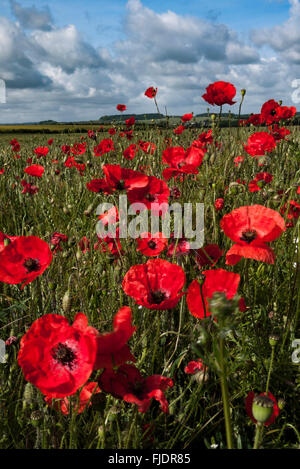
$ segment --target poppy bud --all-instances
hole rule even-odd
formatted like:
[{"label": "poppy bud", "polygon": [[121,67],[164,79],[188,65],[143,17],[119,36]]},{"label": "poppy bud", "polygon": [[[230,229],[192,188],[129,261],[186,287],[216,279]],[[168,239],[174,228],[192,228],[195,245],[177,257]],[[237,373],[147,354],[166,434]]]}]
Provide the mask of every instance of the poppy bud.
[{"label": "poppy bud", "polygon": [[211,114],[211,120],[214,121],[215,121],[216,117],[216,115],[215,114]]},{"label": "poppy bud", "polygon": [[4,241],[4,245],[5,247],[9,245],[11,242],[12,241],[8,238],[5,238]]},{"label": "poppy bud", "polygon": [[26,383],[23,395],[23,409],[25,409],[27,405],[29,405],[33,404],[34,398],[34,389],[31,383],[27,382],[29,383]]},{"label": "poppy bud", "polygon": [[204,283],[206,278],[204,274],[200,273],[197,279],[199,284],[200,284],[201,287]]},{"label": "poppy bud", "polygon": [[71,299],[70,292],[71,291],[67,290],[64,295],[62,301],[62,307],[64,312],[67,313],[70,311],[71,307]]},{"label": "poppy bud", "polygon": [[246,89],[241,89],[241,93],[242,97],[244,97],[246,93]]},{"label": "poppy bud", "polygon": [[282,100],[279,100],[278,103],[280,107],[282,104]]},{"label": "poppy bud", "polygon": [[279,337],[275,335],[270,335],[269,338],[269,343],[271,347],[275,347],[278,341],[279,341]]},{"label": "poppy bud", "polygon": [[252,408],[252,412],[253,416],[258,423],[265,423],[271,416],[273,412],[273,410],[274,402],[268,397],[264,395],[258,395],[260,396],[256,396],[253,400]]},{"label": "poppy bud", "polygon": [[278,406],[281,411],[283,408],[284,408],[286,403],[284,399],[280,398],[278,401]]}]

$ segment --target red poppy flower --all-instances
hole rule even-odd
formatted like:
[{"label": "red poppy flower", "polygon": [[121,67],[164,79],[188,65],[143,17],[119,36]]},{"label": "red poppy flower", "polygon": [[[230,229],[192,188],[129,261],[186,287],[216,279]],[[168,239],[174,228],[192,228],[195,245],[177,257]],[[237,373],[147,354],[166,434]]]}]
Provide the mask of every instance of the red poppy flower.
[{"label": "red poppy flower", "polygon": [[49,147],[50,146],[53,144],[54,140],[55,139],[49,139],[47,143],[48,143]]},{"label": "red poppy flower", "polygon": [[190,174],[198,174],[198,170],[197,167],[201,165],[205,153],[204,149],[192,144],[192,146],[186,150],[182,147],[170,147],[163,151],[163,163],[167,164],[171,167],[166,169],[163,172],[163,177],[167,181],[174,176],[176,176],[181,173]]},{"label": "red poppy flower", "polygon": [[285,140],[285,137],[291,133],[289,130],[283,127],[280,128],[279,129],[278,124],[274,124],[273,129],[270,125],[269,129],[272,136],[274,137],[275,141]]},{"label": "red poppy flower", "polygon": [[177,265],[161,259],[151,259],[145,264],[132,266],[126,274],[123,281],[122,287],[125,293],[135,299],[136,303],[150,309],[158,310],[171,309],[175,307],[184,293],[181,291],[185,282],[185,274],[182,268]]},{"label": "red poppy flower", "polygon": [[203,371],[207,368],[203,363],[202,359],[197,359],[199,360],[191,361],[190,361],[184,369],[184,372],[187,374],[194,374],[200,372],[198,371]]},{"label": "red poppy flower", "polygon": [[186,122],[190,121],[193,117],[193,113],[188,113],[190,114],[185,114],[181,117],[181,121],[185,123]]},{"label": "red poppy flower", "polygon": [[17,284],[22,283],[22,288],[44,272],[44,271],[50,264],[52,260],[52,253],[47,243],[41,239],[35,236],[21,236],[11,240],[10,244],[0,251],[0,281],[11,284]]},{"label": "red poppy flower", "polygon": [[255,126],[260,126],[262,124],[263,120],[261,116],[261,114],[252,114],[245,123],[248,124],[253,124]]},{"label": "red poppy flower", "polygon": [[117,223],[119,220],[119,215],[118,210],[116,206],[115,206],[110,209],[102,214],[98,216],[98,219],[102,221],[101,222],[103,226],[107,226],[109,224],[111,225]]},{"label": "red poppy flower", "polygon": [[264,186],[266,184],[272,181],[273,180],[273,176],[269,173],[265,172],[261,173],[257,173],[255,179],[249,182],[249,191],[252,192],[260,191]]},{"label": "red poppy flower", "polygon": [[28,194],[32,195],[36,194],[39,190],[39,189],[36,185],[29,183],[26,182],[26,180],[21,180],[21,184],[23,187],[22,194],[26,193],[30,193]]},{"label": "red poppy flower", "polygon": [[124,112],[126,109],[126,105],[122,104],[118,104],[116,107],[117,110],[121,112]]},{"label": "red poppy flower", "polygon": [[15,152],[16,152],[20,151],[20,147],[21,149],[19,142],[15,139],[13,139],[9,142],[12,147],[12,151]]},{"label": "red poppy flower", "polygon": [[156,96],[157,92],[157,88],[151,87],[150,87],[145,91],[144,95],[148,97],[149,98],[154,98]]},{"label": "red poppy flower", "polygon": [[71,151],[71,147],[68,145],[62,145],[61,150],[62,148],[63,153],[69,155]]},{"label": "red poppy flower", "polygon": [[31,176],[35,176],[36,177],[41,178],[44,172],[44,167],[40,165],[32,165],[24,169],[24,172]]},{"label": "red poppy flower", "polygon": [[166,249],[168,243],[168,239],[162,233],[158,232],[152,236],[151,233],[142,233],[140,238],[137,239],[138,246],[137,251],[139,251],[144,255],[151,257],[159,256],[162,251]]},{"label": "red poppy flower", "polygon": [[126,126],[129,127],[133,126],[135,124],[135,120],[134,116],[130,117],[129,119],[125,120]]},{"label": "red poppy flower", "polygon": [[61,242],[67,242],[68,240],[68,236],[58,232],[54,232],[52,235],[50,242],[51,245],[56,247],[53,250],[53,254],[56,254],[56,252],[61,251],[62,251],[62,249],[60,245]]},{"label": "red poppy flower", "polygon": [[139,371],[134,365],[123,365],[116,370],[118,371],[106,370],[99,376],[99,384],[102,390],[113,395],[114,397],[122,399],[126,402],[137,404],[139,412],[144,413],[149,409],[151,402],[152,397],[159,402],[164,413],[168,413],[168,403],[163,392],[169,387],[173,387],[173,381],[169,378],[156,375],[144,378]]},{"label": "red poppy flower", "polygon": [[98,193],[102,192],[105,194],[110,194],[112,193],[112,189],[110,187],[107,183],[105,179],[94,179],[87,183],[86,182],[86,186],[88,190],[94,192]]},{"label": "red poppy flower", "polygon": [[206,89],[206,93],[201,97],[211,105],[216,105],[221,106],[225,104],[232,105],[236,103],[232,100],[236,93],[236,88],[230,83],[222,81],[218,81],[209,85]]},{"label": "red poppy flower", "polygon": [[49,150],[49,148],[47,147],[39,147],[35,149],[34,152],[37,156],[39,158],[43,156],[46,156],[48,154]]},{"label": "red poppy flower", "polygon": [[249,137],[246,146],[244,143],[244,148],[247,153],[252,156],[263,156],[267,152],[272,152],[276,146],[276,142],[273,136],[266,132],[256,132]]},{"label": "red poppy flower", "polygon": [[215,200],[215,204],[214,205],[216,210],[219,211],[223,209],[224,205],[224,199],[220,198]]},{"label": "red poppy flower", "polygon": [[71,149],[72,153],[75,155],[80,155],[85,153],[86,151],[87,143],[85,142],[83,143],[75,143]]},{"label": "red poppy flower", "polygon": [[167,255],[169,257],[173,257],[174,254],[177,257],[189,254],[190,248],[190,243],[186,241],[185,237],[179,238],[174,238],[174,234],[172,232],[171,237],[172,239],[168,248]]},{"label": "red poppy flower", "polygon": [[96,394],[101,392],[97,382],[90,382],[85,385],[80,392],[79,397],[79,403],[78,398],[75,394],[74,398],[75,404],[72,405],[71,396],[65,397],[59,401],[55,400],[55,402],[52,397],[46,396],[45,399],[46,403],[53,408],[64,415],[69,415],[72,407],[74,413],[80,414],[84,411],[86,407],[91,405],[91,397]]},{"label": "red poppy flower", "polygon": [[123,254],[123,253],[119,239],[119,227],[117,227],[115,233],[108,232],[103,238],[98,234],[97,234],[99,242],[95,243],[94,248],[95,250],[99,250],[103,252],[109,252],[113,255],[115,256],[119,256]]},{"label": "red poppy flower", "polygon": [[84,236],[83,236],[79,243],[78,244],[79,247],[82,252],[85,253],[89,251],[90,251],[90,243],[88,238]]},{"label": "red poppy flower", "polygon": [[111,127],[108,131],[109,134],[111,135],[115,135],[116,133],[116,129],[112,128]]},{"label": "red poppy flower", "polygon": [[286,120],[291,118],[295,115],[297,111],[296,107],[292,106],[293,107],[282,106],[276,109],[277,120]]},{"label": "red poppy flower", "polygon": [[134,357],[131,353],[128,345],[126,344],[136,330],[136,326],[132,326],[132,315],[131,308],[126,306],[119,309],[114,318],[113,325],[113,332],[102,334],[98,334],[97,339],[97,353],[94,367],[95,369],[110,368],[121,365],[128,361],[136,362]]},{"label": "red poppy flower", "polygon": [[230,249],[226,255],[226,265],[234,265],[241,260],[242,257],[259,260],[273,265],[275,259],[275,255],[273,251],[266,243],[277,239],[285,229],[285,224],[284,220],[278,212],[260,205],[239,207],[223,217],[221,221],[220,225],[226,235],[236,243]]},{"label": "red poppy flower", "polygon": [[112,139],[103,139],[99,144],[94,147],[94,155],[97,156],[101,156],[111,151],[114,151],[114,144]]},{"label": "red poppy flower", "polygon": [[217,244],[208,244],[202,247],[196,251],[196,262],[199,268],[201,268],[207,265],[213,267],[217,262],[223,254],[223,250],[221,250]]},{"label": "red poppy flower", "polygon": [[279,103],[272,99],[263,104],[260,115],[261,117],[261,123],[266,123],[264,124],[269,125],[273,123],[276,119],[276,109],[280,107]]},{"label": "red poppy flower", "polygon": [[[248,415],[256,425],[257,421],[253,416],[252,411],[252,407],[253,401],[256,395],[253,391],[250,391],[247,396],[246,400],[245,401],[246,411]],[[273,412],[271,416],[263,425],[267,426],[271,425],[279,414],[279,408],[275,397],[269,392],[268,391],[268,396],[274,403]],[[267,393],[261,393],[258,395],[263,396],[267,395],[265,394]]]},{"label": "red poppy flower", "polygon": [[166,182],[153,176],[146,176],[148,179],[148,184],[141,187],[130,187],[127,193],[128,199],[131,204],[138,203],[144,204],[146,208],[151,210],[153,214],[159,216],[160,214],[164,215],[168,209],[168,200],[170,193],[168,186]]},{"label": "red poppy flower", "polygon": [[240,167],[242,163],[245,159],[245,156],[238,156],[234,158],[235,167]]},{"label": "red poppy flower", "polygon": [[203,148],[206,149],[207,145],[213,143],[212,129],[211,128],[208,132],[204,132],[199,135],[197,140],[196,141],[198,146]]},{"label": "red poppy flower", "polygon": [[[240,275],[221,269],[202,271],[202,273],[205,277],[205,280],[202,286],[203,301],[201,294],[201,288],[198,280],[196,278],[190,285],[187,292],[187,303],[190,313],[194,316],[201,319],[211,315],[209,308],[208,299],[212,299],[214,292],[224,292],[228,300],[233,298],[236,294],[240,280]],[[204,299],[204,305],[202,304]]]},{"label": "red poppy flower", "polygon": [[178,126],[178,127],[173,130],[173,133],[177,135],[181,135],[186,128],[185,126],[181,125]]},{"label": "red poppy flower", "polygon": [[4,167],[2,170],[0,167],[0,176],[2,173],[3,175],[5,171]]},{"label": "red poppy flower", "polygon": [[52,398],[61,398],[75,393],[89,378],[93,370],[97,350],[96,341],[97,330],[88,326],[88,320],[84,314],[78,313],[71,327],[66,318],[56,314],[47,314],[36,320],[21,340],[18,362],[22,369],[26,380],[38,387],[42,393]]},{"label": "red poppy flower", "polygon": [[139,148],[143,151],[148,154],[148,153],[152,155],[153,155],[155,150],[156,150],[156,145],[154,143],[150,142],[144,142],[140,140],[139,143]]},{"label": "red poppy flower", "polygon": [[136,153],[138,150],[138,148],[136,144],[132,144],[123,151],[123,156],[128,160],[132,160],[136,154]]},{"label": "red poppy flower", "polygon": [[94,131],[92,130],[88,130],[88,136],[90,139],[94,139],[94,140],[96,139],[96,135]]},{"label": "red poppy flower", "polygon": [[147,185],[149,181],[147,176],[137,171],[131,169],[123,168],[119,165],[103,165],[102,169],[105,175],[105,181],[108,187],[113,191],[117,190],[121,190],[134,188],[138,189],[143,187]]},{"label": "red poppy flower", "polygon": [[288,208],[287,219],[290,219],[288,220],[296,219],[299,217],[300,213],[300,206],[296,201],[292,200],[288,201],[290,202],[285,203],[285,204],[281,209],[280,211],[283,216]]}]

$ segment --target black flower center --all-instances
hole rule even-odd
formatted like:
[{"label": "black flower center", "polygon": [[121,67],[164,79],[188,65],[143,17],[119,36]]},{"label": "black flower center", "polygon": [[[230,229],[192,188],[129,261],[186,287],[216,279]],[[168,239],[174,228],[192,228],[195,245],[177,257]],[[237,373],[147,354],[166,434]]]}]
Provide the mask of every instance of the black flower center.
[{"label": "black flower center", "polygon": [[163,292],[159,290],[157,291],[152,291],[150,296],[151,298],[150,303],[153,304],[159,304],[163,302],[166,298],[166,294]]},{"label": "black flower center", "polygon": [[145,198],[147,200],[150,202],[154,202],[155,200],[155,196],[152,194],[148,193]]},{"label": "black flower center", "polygon": [[117,188],[117,190],[124,190],[125,186],[125,182],[122,178],[121,180],[119,180],[116,186]]},{"label": "black flower center", "polygon": [[60,343],[57,346],[52,349],[52,354],[53,358],[63,365],[72,368],[74,360],[75,360],[76,356],[72,350],[71,349],[71,348],[64,344]]},{"label": "black flower center", "polygon": [[40,263],[38,259],[28,258],[24,261],[23,265],[29,273],[34,272],[38,272],[40,269],[41,268]]},{"label": "black flower center", "polygon": [[257,232],[254,230],[247,230],[249,231],[242,232],[242,237],[239,239],[249,244],[257,238]]},{"label": "black flower center", "polygon": [[137,381],[132,385],[131,390],[131,391],[138,399],[142,400],[143,399],[144,389],[144,381]]},{"label": "black flower center", "polygon": [[150,240],[148,243],[149,248],[154,250],[156,247],[157,246],[155,241],[154,240]]}]

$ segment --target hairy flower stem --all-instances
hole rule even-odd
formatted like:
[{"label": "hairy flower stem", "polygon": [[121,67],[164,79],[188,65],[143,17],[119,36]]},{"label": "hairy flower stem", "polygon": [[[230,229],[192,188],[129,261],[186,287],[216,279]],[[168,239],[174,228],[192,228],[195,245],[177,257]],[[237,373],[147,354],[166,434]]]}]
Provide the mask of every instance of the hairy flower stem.
[{"label": "hairy flower stem", "polygon": [[259,447],[261,436],[262,424],[257,423],[256,426],[256,430],[254,444],[253,449],[258,449]]},{"label": "hairy flower stem", "polygon": [[227,379],[226,366],[224,360],[224,340],[222,337],[219,344],[220,360],[221,375],[220,377],[221,383],[222,397],[225,422],[226,437],[227,443],[227,449],[233,449],[232,429],[230,412],[229,403],[229,395],[228,390]]},{"label": "hairy flower stem", "polygon": [[268,374],[266,386],[266,396],[268,396],[268,392],[270,379],[271,374],[273,365],[275,349],[275,346],[272,346],[271,358],[270,363]]}]

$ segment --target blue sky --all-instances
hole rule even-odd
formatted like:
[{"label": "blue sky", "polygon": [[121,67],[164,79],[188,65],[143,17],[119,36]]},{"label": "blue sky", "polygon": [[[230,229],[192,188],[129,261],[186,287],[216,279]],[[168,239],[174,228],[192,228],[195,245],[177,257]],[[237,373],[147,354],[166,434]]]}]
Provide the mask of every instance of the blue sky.
[{"label": "blue sky", "polygon": [[239,89],[248,88],[244,111],[257,112],[264,101],[271,98],[284,100],[285,104],[292,106],[290,81],[300,78],[300,8],[298,0],[213,1],[211,7],[207,1],[199,0],[180,1],[176,0],[113,0],[109,2],[100,0],[1,0],[0,21],[0,76],[7,84],[7,102],[1,105],[0,122],[26,121],[50,119],[61,120],[95,119],[104,114],[114,113],[116,104],[124,102],[132,113],[153,111],[153,103],[144,99],[144,88],[155,84],[159,90],[158,98],[162,107],[167,106],[170,114],[190,112],[204,112],[207,106],[201,97],[209,83],[219,80],[230,81]]}]

